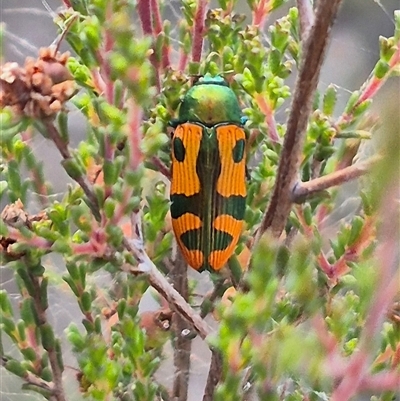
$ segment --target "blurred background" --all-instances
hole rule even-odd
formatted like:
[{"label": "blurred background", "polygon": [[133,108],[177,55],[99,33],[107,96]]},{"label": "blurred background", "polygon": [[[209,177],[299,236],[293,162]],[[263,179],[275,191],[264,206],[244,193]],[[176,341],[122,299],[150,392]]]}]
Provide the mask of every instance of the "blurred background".
[{"label": "blurred background", "polygon": [[[379,57],[378,39],[380,35],[387,37],[392,36],[394,30],[393,11],[400,8],[399,0],[345,0],[334,28],[331,43],[323,69],[320,84],[322,90],[332,83],[338,87],[338,101],[336,112],[340,113],[351,92],[359,88],[368,77]],[[1,0],[0,15],[5,31],[2,53],[5,61],[14,61],[22,65],[27,56],[36,57],[39,48],[48,46],[57,38],[57,31],[52,21],[62,3],[57,0]],[[394,126],[394,132],[400,132],[400,80],[392,77],[378,95],[373,108],[374,112],[387,116],[381,127],[375,134],[377,142],[387,123]],[[60,158],[54,146],[42,137],[37,136],[31,146],[44,163],[46,176],[59,196],[65,192],[69,180],[60,165]],[[81,314],[73,298],[68,295],[67,291],[60,291],[56,286],[52,286],[49,298],[51,302],[51,317],[59,334],[73,321],[80,322]],[[199,340],[194,346],[198,349],[198,360],[193,360],[189,401],[198,401],[206,380],[209,352]],[[0,401],[26,401],[41,400],[42,398],[32,393],[20,393],[21,381],[8,373],[4,369],[0,369]],[[77,110],[71,109],[70,122],[71,143],[74,147],[83,139],[85,131],[84,122]],[[12,296],[14,301],[18,303],[18,293],[12,279],[12,272],[0,265],[0,288],[6,289]],[[173,22],[179,15],[180,1],[165,1],[164,16]],[[64,268],[63,261],[53,257],[48,262],[54,274],[54,283],[58,273],[63,273]],[[71,391],[70,400],[80,400],[74,381],[74,369],[66,367],[70,374]],[[267,31],[268,23],[283,15],[288,7],[294,6],[294,1],[290,1],[279,13],[273,13],[265,26]],[[239,1],[240,5],[236,11],[249,14],[246,1]],[[156,305],[150,296],[143,308],[152,310]],[[170,366],[160,372],[167,380],[172,378]],[[282,109],[276,117],[282,122],[286,120],[286,111]],[[65,365],[74,365],[74,358],[67,354]],[[69,50],[67,44],[63,42],[61,51]],[[26,205],[35,212],[35,205]],[[211,7],[217,7],[217,2],[211,2]],[[58,277],[60,288],[62,283]]]}]

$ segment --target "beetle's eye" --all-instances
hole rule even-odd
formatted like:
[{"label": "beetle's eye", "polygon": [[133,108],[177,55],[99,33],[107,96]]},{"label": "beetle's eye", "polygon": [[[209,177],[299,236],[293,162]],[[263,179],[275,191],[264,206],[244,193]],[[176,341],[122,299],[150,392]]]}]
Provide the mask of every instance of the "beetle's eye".
[{"label": "beetle's eye", "polygon": [[184,145],[181,139],[179,138],[174,138],[173,141],[173,149],[174,155],[177,161],[182,162],[184,161],[185,157],[185,153],[186,153]]},{"label": "beetle's eye", "polygon": [[175,131],[175,127],[173,127],[169,125],[168,127],[167,125],[167,135],[169,135],[172,140]]},{"label": "beetle's eye", "polygon": [[240,163],[238,162],[242,161],[244,154],[245,143],[244,139],[239,139],[232,150],[232,157],[235,163]]}]

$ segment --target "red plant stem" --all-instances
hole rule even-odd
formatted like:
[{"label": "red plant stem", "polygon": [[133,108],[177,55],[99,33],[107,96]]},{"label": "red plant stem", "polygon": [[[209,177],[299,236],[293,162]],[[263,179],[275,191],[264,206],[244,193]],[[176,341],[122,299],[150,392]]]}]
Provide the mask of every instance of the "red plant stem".
[{"label": "red plant stem", "polygon": [[[151,9],[153,24],[153,35],[155,41],[158,35],[163,31],[163,27],[158,0],[150,0],[151,4]],[[169,50],[168,46],[164,43],[162,50],[162,56],[161,65],[163,69],[168,68],[170,65]]]},{"label": "red plant stem", "polygon": [[159,8],[158,1],[156,0],[150,0],[150,8],[151,8],[153,24],[152,23],[153,29],[153,36],[157,36],[158,34],[162,32],[162,22]]},{"label": "red plant stem", "polygon": [[[102,56],[101,62],[100,71],[105,83],[106,83],[104,96],[109,104],[114,104],[114,82],[110,79],[111,71],[109,63]],[[105,49],[104,47],[105,54],[112,50],[114,42],[109,33],[110,32],[106,32],[105,37]]]},{"label": "red plant stem", "polygon": [[271,1],[269,0],[260,0],[258,4],[253,11],[252,25],[254,25],[262,29],[263,26],[268,15],[271,10]]},{"label": "red plant stem", "polygon": [[181,50],[178,64],[178,71],[179,71],[183,72],[185,69],[187,65],[189,58],[188,54]]},{"label": "red plant stem", "polygon": [[321,251],[319,255],[317,257],[318,264],[320,268],[330,279],[334,276],[333,267],[329,262],[326,257],[326,255]]},{"label": "red plant stem", "polygon": [[53,243],[41,237],[35,235],[30,238],[24,236],[22,232],[15,228],[11,227],[7,225],[7,233],[6,238],[25,244],[28,246],[38,249],[46,250],[50,250],[51,247]]},{"label": "red plant stem", "polygon": [[[114,104],[114,83],[111,78],[111,68],[107,58],[108,53],[111,52],[114,46],[114,40],[112,36],[108,30],[105,30],[104,39],[104,45],[103,50],[99,52],[100,68],[100,74],[102,77],[105,84],[104,93],[105,98],[108,103],[112,105]],[[115,149],[111,142],[110,135],[106,134],[103,138],[104,144],[104,161],[112,161],[114,158],[114,153]],[[109,18],[111,17],[112,9],[109,2],[109,5],[106,12]],[[111,188],[105,188],[106,198],[111,194]]]},{"label": "red plant stem", "polygon": [[202,53],[203,39],[204,27],[204,23],[205,9],[208,2],[207,0],[198,0],[197,8],[194,20],[193,34],[192,55],[192,62],[200,62]]},{"label": "red plant stem", "polygon": [[371,79],[365,86],[357,102],[354,107],[355,108],[362,103],[367,100],[372,98],[377,92],[381,87],[390,75],[390,73],[400,62],[400,40],[397,44],[397,50],[392,56],[389,62],[389,70],[383,78],[378,78],[374,75]]},{"label": "red plant stem", "polygon": [[387,72],[383,78],[379,78],[374,75],[367,81],[365,83],[361,89],[361,93],[358,100],[353,107],[349,112],[343,114],[339,119],[337,123],[338,126],[348,123],[352,118],[352,114],[355,109],[361,104],[366,101],[374,97],[378,91],[383,85],[386,81],[390,74],[393,69],[400,64],[400,41],[396,45],[397,49],[389,61],[389,68]]},{"label": "red plant stem", "polygon": [[142,138],[141,125],[142,118],[143,112],[142,108],[132,99],[128,102],[128,117],[129,137],[128,137],[130,148],[130,156],[129,160],[130,166],[133,171],[137,170],[137,169],[142,162],[143,156],[140,147]]},{"label": "red plant stem", "polygon": [[[151,1],[149,0],[138,0],[137,5],[137,9],[138,13],[141,23],[143,33],[146,35],[152,36],[155,42],[156,37],[153,32],[152,16]],[[154,74],[155,82],[156,86],[159,92],[161,89],[160,74],[159,70],[160,66],[156,56],[154,52],[150,56],[150,61],[153,65],[155,76]]]},{"label": "red plant stem", "polygon": [[112,225],[119,225],[120,221],[124,217],[125,213],[126,206],[132,196],[132,188],[128,187],[124,189],[124,191],[122,199],[122,202],[118,204],[113,215],[110,222],[106,222],[111,224]]},{"label": "red plant stem", "polygon": [[268,134],[272,142],[279,142],[280,140],[279,136],[277,132],[276,122],[274,118],[273,111],[268,98],[267,100],[264,95],[259,94],[255,94],[254,98],[261,111],[262,111],[265,116],[266,121],[268,128]]},{"label": "red plant stem", "polygon": [[361,381],[360,386],[360,390],[365,391],[372,391],[379,392],[391,390],[395,391],[400,388],[400,374],[396,371],[391,372],[385,372],[374,375],[368,375],[364,377]]},{"label": "red plant stem", "polygon": [[343,374],[342,380],[336,388],[331,397],[331,401],[347,401],[356,394],[362,386],[368,385],[366,373],[368,360],[372,343],[379,332],[389,306],[398,292],[398,285],[400,277],[398,269],[397,252],[399,236],[399,216],[397,199],[399,191],[399,187],[398,183],[392,183],[387,192],[387,196],[383,199],[381,209],[383,220],[380,233],[380,237],[381,243],[376,252],[377,260],[377,266],[380,270],[377,274],[377,282],[374,294],[363,329],[360,340],[359,350],[354,353],[347,368]]},{"label": "red plant stem", "polygon": [[324,176],[305,182],[298,183],[292,191],[292,201],[298,203],[304,202],[305,199],[314,195],[317,193],[332,187],[339,185],[357,178],[367,173],[377,160],[375,157],[373,159],[358,163],[344,168]]},{"label": "red plant stem", "polygon": [[105,93],[106,89],[106,84],[103,78],[97,69],[93,69],[92,71],[91,69],[91,74],[94,87],[98,94]]},{"label": "red plant stem", "polygon": [[138,0],[137,3],[137,9],[141,23],[143,33],[147,35],[152,35],[152,29],[151,12],[150,1],[148,0]]},{"label": "red plant stem", "polygon": [[151,162],[158,168],[158,171],[170,180],[171,178],[171,174],[170,170],[160,159],[155,156],[151,158]]}]

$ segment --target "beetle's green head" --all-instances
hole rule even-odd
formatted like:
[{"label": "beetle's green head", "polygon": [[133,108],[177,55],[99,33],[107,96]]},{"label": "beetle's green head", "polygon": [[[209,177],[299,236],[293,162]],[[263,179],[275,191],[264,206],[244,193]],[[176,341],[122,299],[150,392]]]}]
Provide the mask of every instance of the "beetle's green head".
[{"label": "beetle's green head", "polygon": [[180,106],[179,113],[178,123],[189,122],[199,122],[207,126],[212,126],[219,123],[226,122],[241,124],[242,113],[236,95],[221,76],[212,77],[210,74],[206,74],[204,77],[200,78],[192,88],[185,95]]}]

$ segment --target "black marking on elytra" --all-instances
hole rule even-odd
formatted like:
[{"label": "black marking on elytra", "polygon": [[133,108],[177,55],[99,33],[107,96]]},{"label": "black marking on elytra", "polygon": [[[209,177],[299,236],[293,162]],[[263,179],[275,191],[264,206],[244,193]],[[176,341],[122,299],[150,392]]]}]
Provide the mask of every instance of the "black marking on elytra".
[{"label": "black marking on elytra", "polygon": [[232,235],[226,232],[219,230],[213,230],[213,234],[214,242],[213,251],[218,251],[218,250],[222,251],[226,249],[232,243],[233,239]]},{"label": "black marking on elytra", "polygon": [[173,149],[174,155],[177,161],[182,162],[184,161],[186,153],[186,150],[182,140],[178,137],[175,137],[173,140]]},{"label": "black marking on elytra", "polygon": [[[201,236],[201,229],[192,229],[194,230],[189,230],[181,234],[180,239],[186,248],[191,251],[196,250],[200,250],[199,247],[200,245],[199,240]],[[222,251],[226,249],[233,241],[233,237],[229,233],[214,229],[212,235],[213,239],[213,244],[212,251],[218,251],[218,250]]]},{"label": "black marking on elytra", "polygon": [[228,197],[224,197],[217,193],[216,195],[215,204],[218,211],[218,215],[222,215],[225,214],[229,215],[238,220],[243,220],[245,211],[246,203],[246,197],[238,195],[232,195]]},{"label": "black marking on elytra", "polygon": [[243,139],[238,139],[233,149],[232,150],[232,157],[235,163],[239,163],[240,162],[243,160],[245,145],[245,140]]},{"label": "black marking on elytra", "polygon": [[201,229],[196,229],[192,230],[189,230],[180,235],[180,239],[184,245],[188,250],[199,250],[199,241],[201,234]]},{"label": "black marking on elytra", "polygon": [[199,210],[198,203],[199,205],[200,193],[191,196],[187,196],[183,194],[171,194],[170,198],[172,203],[171,204],[171,217],[175,219],[179,218],[186,213],[191,213],[199,217]]}]

